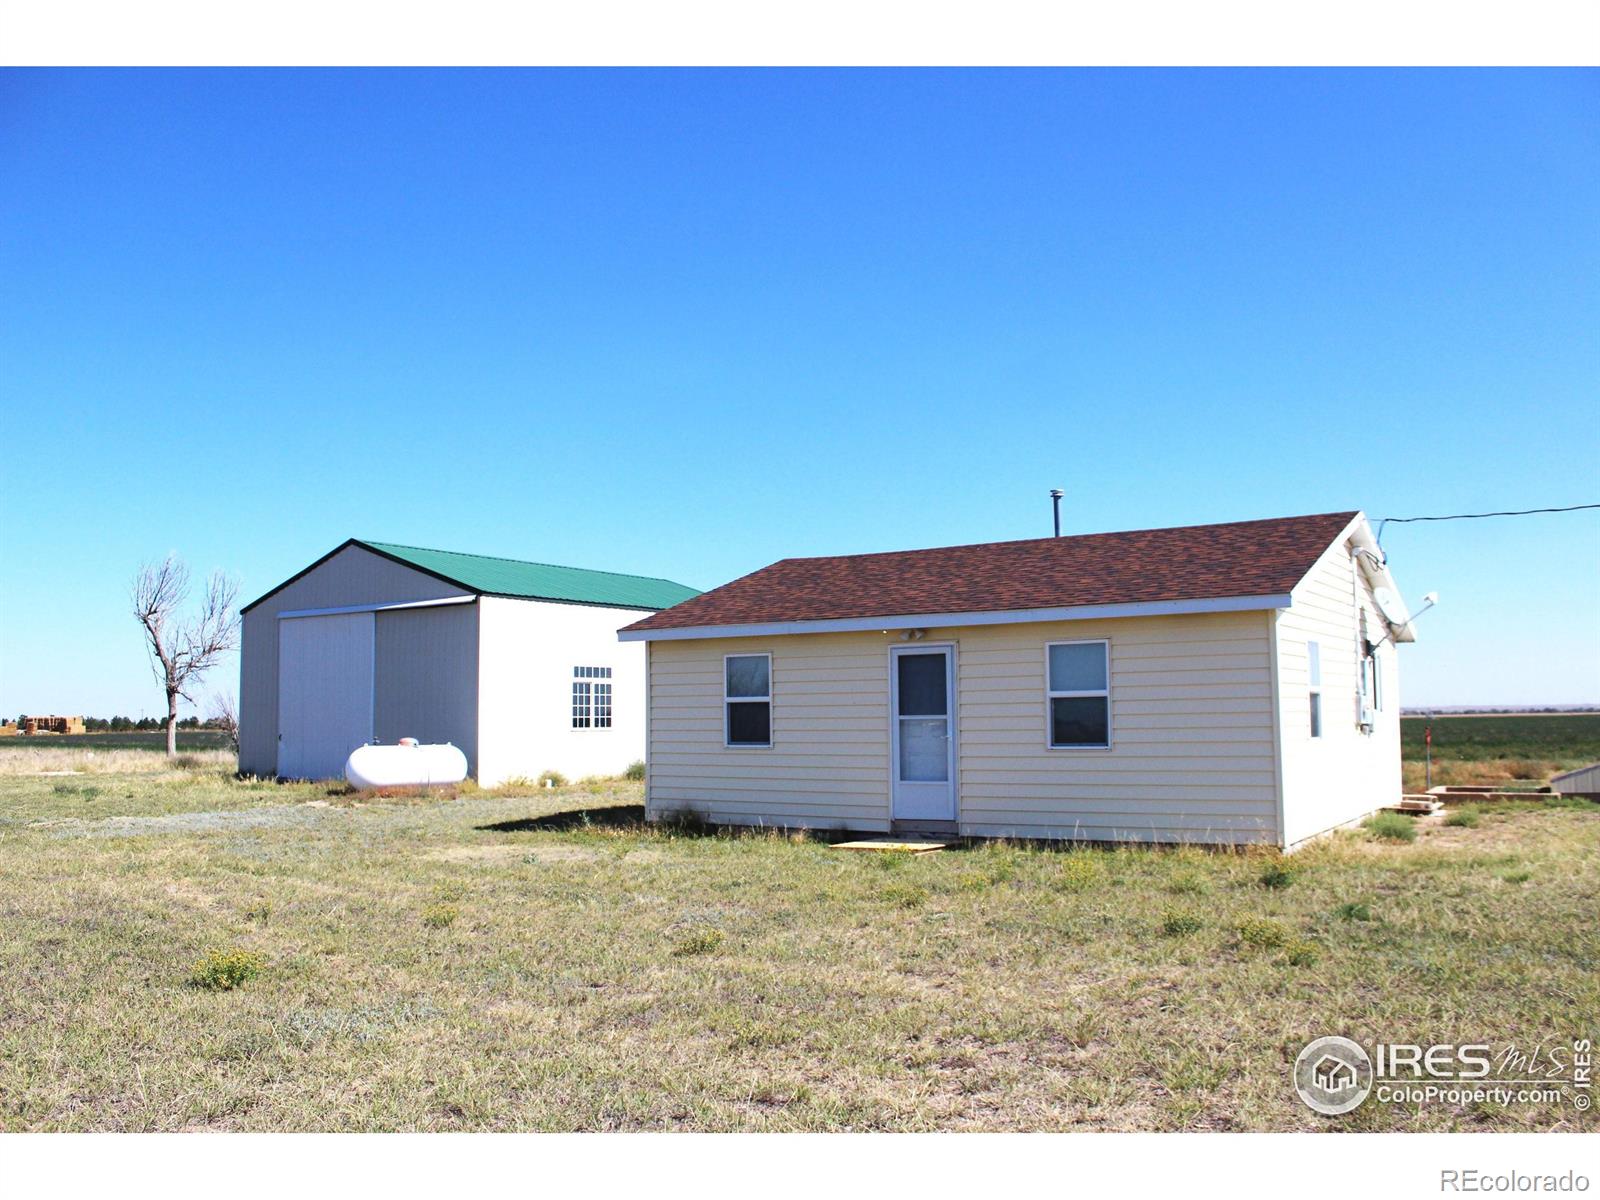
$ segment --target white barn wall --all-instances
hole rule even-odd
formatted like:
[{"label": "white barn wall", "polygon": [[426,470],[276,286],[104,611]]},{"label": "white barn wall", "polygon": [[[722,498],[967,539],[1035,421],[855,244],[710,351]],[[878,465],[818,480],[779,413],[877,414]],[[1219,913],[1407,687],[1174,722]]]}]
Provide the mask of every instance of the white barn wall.
[{"label": "white barn wall", "polygon": [[285,611],[365,604],[396,603],[469,595],[464,590],[356,546],[349,546],[252,608],[243,618],[239,694],[240,716],[240,771],[249,775],[272,777],[277,771],[278,670],[278,614]]},{"label": "white barn wall", "polygon": [[[1385,640],[1378,653],[1382,707],[1375,714],[1374,732],[1366,735],[1359,726],[1362,616],[1373,641],[1382,638],[1386,627],[1374,601],[1370,584],[1354,559],[1348,539],[1341,539],[1326,551],[1293,592],[1291,606],[1277,615],[1276,628],[1286,842],[1289,846],[1396,802],[1402,793],[1400,748],[1398,655],[1393,640]],[[1311,738],[1308,641],[1318,641],[1322,683],[1322,738]]]},{"label": "white barn wall", "polygon": [[[638,610],[484,596],[479,602],[477,779],[487,787],[517,776],[536,777],[545,770],[556,770],[573,780],[592,775],[615,775],[645,756],[645,652],[642,643],[619,643],[616,631],[645,615]],[[570,721],[574,666],[611,666],[612,671],[614,723],[611,729],[573,730]]]},{"label": "white barn wall", "polygon": [[[1246,613],[928,629],[926,642],[955,642],[960,833],[974,835],[1211,842],[1278,841],[1268,613]],[[651,817],[689,809],[715,822],[877,830],[890,828],[888,649],[901,643],[895,634],[847,633],[652,642],[650,661],[651,744],[648,806]],[[1111,641],[1112,749],[1052,750],[1047,747],[1044,646],[1049,641],[1105,637]],[[728,748],[723,745],[721,671],[725,653],[772,653],[772,748]]]}]

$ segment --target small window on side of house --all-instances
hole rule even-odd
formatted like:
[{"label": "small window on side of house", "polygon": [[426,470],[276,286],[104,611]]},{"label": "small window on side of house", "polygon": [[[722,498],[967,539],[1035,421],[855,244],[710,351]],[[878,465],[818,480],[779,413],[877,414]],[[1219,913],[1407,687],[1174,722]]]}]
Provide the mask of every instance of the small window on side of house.
[{"label": "small window on side of house", "polygon": [[1362,664],[1362,694],[1365,705],[1375,712],[1381,711],[1381,674],[1378,657],[1375,653],[1364,656]]},{"label": "small window on side of house", "polygon": [[613,718],[611,677],[612,667],[575,666],[573,670],[571,724],[572,729],[603,729],[611,727]]},{"label": "small window on side of house", "polygon": [[1309,700],[1309,733],[1312,738],[1320,738],[1322,734],[1322,685],[1320,663],[1320,647],[1317,641],[1307,641]]}]

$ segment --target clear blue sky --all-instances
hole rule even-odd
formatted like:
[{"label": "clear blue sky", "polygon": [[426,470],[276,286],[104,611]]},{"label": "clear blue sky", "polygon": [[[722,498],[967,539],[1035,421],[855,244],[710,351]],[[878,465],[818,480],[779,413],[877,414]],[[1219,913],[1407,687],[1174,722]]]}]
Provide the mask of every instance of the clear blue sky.
[{"label": "clear blue sky", "polygon": [[[225,566],[253,598],[350,535],[650,574],[709,588],[780,557],[1025,537],[1048,533],[1048,487],[1062,485],[1069,532],[1362,508],[1377,517],[1600,501],[1600,73],[1568,72],[1350,72],[41,72],[0,74],[0,419],[5,517],[0,539],[0,712],[156,713],[160,706],[125,599],[140,560],[177,549],[197,571]],[[1384,541],[1406,594],[1444,593],[1402,661],[1405,703],[1600,701],[1600,513],[1391,528]]]}]

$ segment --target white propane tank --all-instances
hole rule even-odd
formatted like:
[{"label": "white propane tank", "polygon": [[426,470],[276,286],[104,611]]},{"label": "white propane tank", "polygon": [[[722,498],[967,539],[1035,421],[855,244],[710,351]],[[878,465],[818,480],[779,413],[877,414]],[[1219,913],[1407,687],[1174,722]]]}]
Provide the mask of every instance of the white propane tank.
[{"label": "white propane tank", "polygon": [[425,745],[406,737],[395,745],[370,744],[361,746],[351,753],[345,765],[345,776],[350,785],[361,790],[461,783],[468,774],[468,764],[463,751],[450,744]]}]

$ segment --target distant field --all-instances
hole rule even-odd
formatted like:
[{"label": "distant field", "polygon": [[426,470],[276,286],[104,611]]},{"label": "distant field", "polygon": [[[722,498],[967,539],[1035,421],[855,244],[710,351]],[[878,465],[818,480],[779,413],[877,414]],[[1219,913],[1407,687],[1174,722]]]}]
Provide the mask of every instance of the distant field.
[{"label": "distant field", "polygon": [[[161,731],[130,732],[0,737],[0,751],[51,747],[79,749],[123,749],[165,751],[165,734]],[[178,730],[177,746],[180,751],[191,751],[222,749],[227,747],[227,734],[213,730]]]},{"label": "distant field", "polygon": [[1402,754],[1407,759],[1421,760],[1424,753],[1424,728],[1431,724],[1433,731],[1433,757],[1436,762],[1442,759],[1471,760],[1506,758],[1529,758],[1591,762],[1600,760],[1600,713],[1556,715],[1552,714],[1487,716],[1407,717],[1402,719]]},{"label": "distant field", "polygon": [[1552,775],[1600,759],[1600,713],[1473,716],[1405,717],[1401,721],[1404,787],[1415,792],[1426,786],[1424,729],[1431,724],[1433,732],[1433,785],[1492,785],[1514,790],[1542,787]]}]

